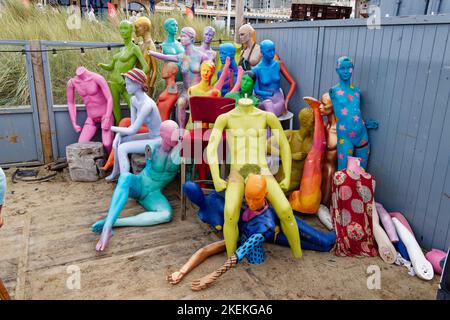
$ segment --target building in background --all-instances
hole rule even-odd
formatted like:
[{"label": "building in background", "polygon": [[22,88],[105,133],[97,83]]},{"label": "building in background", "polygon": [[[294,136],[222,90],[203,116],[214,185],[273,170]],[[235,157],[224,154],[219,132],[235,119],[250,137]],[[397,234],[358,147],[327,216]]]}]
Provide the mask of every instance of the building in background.
[{"label": "building in background", "polygon": [[419,15],[446,14],[450,13],[450,0],[370,0],[369,5],[379,6],[381,12],[381,16],[396,16]]}]

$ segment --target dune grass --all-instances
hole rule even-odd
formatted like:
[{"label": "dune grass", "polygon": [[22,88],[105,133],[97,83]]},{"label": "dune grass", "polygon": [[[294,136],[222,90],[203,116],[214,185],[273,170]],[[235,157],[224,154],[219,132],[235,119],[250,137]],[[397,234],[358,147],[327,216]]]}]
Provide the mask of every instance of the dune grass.
[{"label": "dune grass", "polygon": [[[115,19],[107,19],[101,20],[97,23],[81,19],[81,29],[71,31],[66,24],[69,15],[66,7],[48,7],[44,10],[40,10],[34,6],[24,7],[20,0],[5,0],[0,8],[0,40],[46,40],[69,41],[102,42],[122,42],[118,30],[118,24],[125,16],[119,13]],[[82,65],[90,70],[106,76],[106,72],[96,66],[100,62],[109,62],[117,49],[109,51],[105,49],[87,49],[82,56],[79,50],[58,52],[56,56],[48,52],[53,92],[53,99],[55,104],[66,104],[66,81],[73,76],[77,67]],[[25,57],[20,53],[0,53],[0,106],[30,105],[30,101],[25,63]],[[197,41],[201,41],[202,31],[204,27],[212,23],[208,19],[198,18],[191,20],[181,12],[177,12],[170,15],[178,21],[179,27],[190,26],[197,31]],[[157,12],[151,19],[153,30],[152,30],[154,41],[163,41],[165,37],[163,22],[169,15]],[[155,99],[164,88],[164,81],[158,79],[154,96]],[[216,39],[226,39],[225,30],[217,30]],[[0,46],[0,50],[21,50],[21,47],[7,46]],[[135,39],[138,43],[141,39]]]}]

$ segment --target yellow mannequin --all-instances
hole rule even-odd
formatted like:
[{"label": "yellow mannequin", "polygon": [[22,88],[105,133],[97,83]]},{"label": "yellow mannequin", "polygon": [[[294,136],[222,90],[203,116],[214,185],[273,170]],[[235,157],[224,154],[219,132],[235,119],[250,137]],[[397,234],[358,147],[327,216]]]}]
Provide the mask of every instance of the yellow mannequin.
[{"label": "yellow mannequin", "polygon": [[[278,119],[274,114],[255,108],[252,100],[243,98],[239,100],[238,106],[230,112],[220,115],[216,121],[208,144],[207,155],[215,188],[218,193],[226,188],[224,216],[224,235],[228,256],[233,255],[236,249],[238,237],[238,223],[245,187],[244,179],[238,171],[246,164],[257,164],[261,169],[261,174],[265,177],[267,184],[267,198],[275,210],[280,220],[282,229],[288,240],[294,257],[298,258],[302,256],[298,227],[291,207],[282,189],[287,190],[290,184],[291,170],[291,151],[282,127]],[[281,158],[285,177],[279,184],[271,174],[266,159],[267,130],[268,126],[272,129],[272,133],[279,142]],[[217,153],[224,129],[226,132],[230,153],[230,173],[228,182],[220,178]]]}]

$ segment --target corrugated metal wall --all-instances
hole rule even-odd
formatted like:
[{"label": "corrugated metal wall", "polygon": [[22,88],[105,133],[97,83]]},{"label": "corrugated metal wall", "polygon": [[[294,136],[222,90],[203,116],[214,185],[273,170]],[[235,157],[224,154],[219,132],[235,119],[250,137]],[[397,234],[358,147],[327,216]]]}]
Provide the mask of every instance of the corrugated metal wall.
[{"label": "corrugated metal wall", "polygon": [[354,59],[355,67],[353,82],[362,90],[362,111],[365,118],[371,118],[379,121],[380,129],[369,131],[372,147],[369,170],[377,180],[376,198],[390,211],[399,211],[405,214],[413,228],[419,242],[426,248],[434,247],[447,250],[450,244],[450,40],[450,15],[446,16],[397,18],[383,19],[381,29],[370,31],[362,20],[301,22],[256,26],[258,41],[269,39],[274,40],[278,52],[295,78],[299,87],[290,108],[296,114],[305,104],[300,98],[307,95],[317,97],[338,81],[335,66],[336,57],[348,55]]},{"label": "corrugated metal wall", "polygon": [[381,15],[384,16],[387,14],[390,16],[397,16],[418,15],[431,14],[450,13],[450,0],[383,0],[371,0],[368,4],[379,6],[381,11]]}]

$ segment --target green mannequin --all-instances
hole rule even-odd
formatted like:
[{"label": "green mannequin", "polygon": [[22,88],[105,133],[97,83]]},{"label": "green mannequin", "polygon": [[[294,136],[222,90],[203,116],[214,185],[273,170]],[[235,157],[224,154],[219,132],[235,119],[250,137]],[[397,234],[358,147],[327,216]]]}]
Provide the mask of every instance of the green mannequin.
[{"label": "green mannequin", "polygon": [[[298,117],[300,126],[300,130],[286,130],[284,131],[290,146],[292,155],[291,176],[290,184],[287,192],[299,189],[301,178],[303,174],[304,162],[313,144],[314,126],[314,116],[312,108],[304,108],[299,112]],[[272,136],[267,144],[268,154],[275,156],[279,155],[278,147],[275,143],[274,137]],[[284,177],[284,171],[279,169],[275,177],[278,182],[283,181]]]},{"label": "green mannequin", "polygon": [[116,124],[117,126],[121,119],[120,102],[122,96],[130,108],[130,97],[125,87],[125,81],[122,75],[135,67],[136,63],[139,62],[142,67],[142,70],[147,74],[149,70],[149,67],[138,45],[132,43],[133,24],[125,20],[122,20],[119,25],[119,30],[125,46],[117,53],[113,57],[113,61],[109,64],[100,63],[99,66],[103,69],[110,72],[107,77],[108,83],[113,99],[113,111]]},{"label": "green mannequin", "polygon": [[[164,23],[164,28],[167,34],[166,40],[161,44],[163,54],[177,55],[186,51],[179,41],[175,40],[175,36],[177,35],[179,27],[177,21],[173,18],[167,18]],[[179,70],[176,77],[176,81],[183,81],[181,70],[181,63],[177,63]]]},{"label": "green mannequin", "polygon": [[233,87],[234,92],[230,92],[225,95],[225,97],[231,98],[235,99],[237,108],[239,99],[247,97],[247,98],[252,100],[255,107],[258,107],[259,103],[259,99],[253,94],[253,89],[255,81],[255,75],[250,71],[246,71],[243,75],[239,74],[236,83],[235,88],[240,86],[240,90],[236,90],[235,92]]}]

